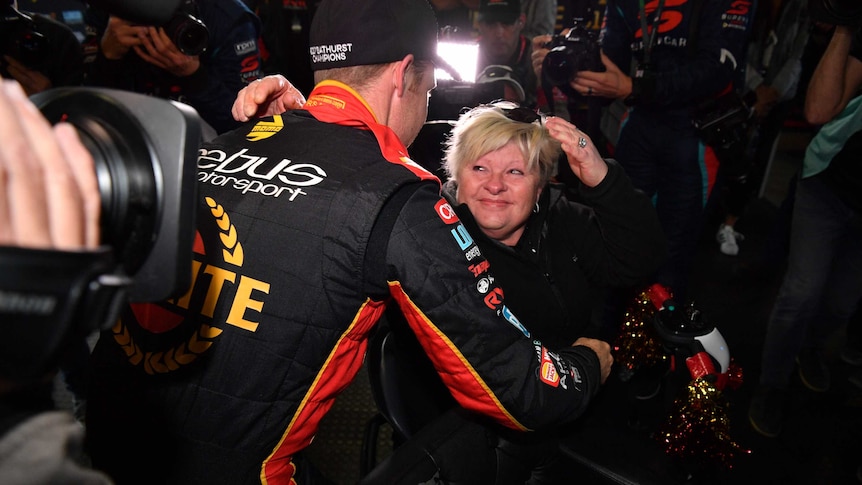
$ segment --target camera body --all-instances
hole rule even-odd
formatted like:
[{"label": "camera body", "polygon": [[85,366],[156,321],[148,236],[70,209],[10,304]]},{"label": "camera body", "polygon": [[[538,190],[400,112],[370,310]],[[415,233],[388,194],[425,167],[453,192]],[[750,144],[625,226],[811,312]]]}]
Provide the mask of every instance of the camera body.
[{"label": "camera body", "polygon": [[584,22],[576,18],[573,26],[566,35],[556,35],[544,46],[550,49],[543,62],[542,69],[542,85],[547,86],[565,87],[579,71],[603,71],[604,67],[601,61],[600,48],[597,32],[586,28]]},{"label": "camera body", "polygon": [[692,124],[698,131],[705,144],[715,147],[727,147],[734,143],[742,141],[748,128],[749,122],[753,114],[753,106],[756,101],[756,96],[752,91],[744,97],[735,92],[730,92],[722,96],[708,99],[698,105],[694,110],[692,118]]},{"label": "camera body", "polygon": [[39,32],[35,22],[31,16],[15,9],[11,4],[3,8],[3,14],[0,20],[0,54],[7,55],[14,58],[28,67],[35,68],[41,65],[47,59],[48,39],[43,33]]},{"label": "camera body", "polygon": [[174,14],[162,27],[175,45],[184,54],[190,56],[196,56],[205,52],[208,44],[209,34],[207,27],[197,16],[196,6],[193,0],[183,0],[179,7]]}]

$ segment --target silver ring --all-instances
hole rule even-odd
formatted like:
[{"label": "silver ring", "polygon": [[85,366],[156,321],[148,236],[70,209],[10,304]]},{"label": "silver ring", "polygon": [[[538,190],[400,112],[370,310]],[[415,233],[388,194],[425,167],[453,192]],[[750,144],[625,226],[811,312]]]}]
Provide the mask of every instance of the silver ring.
[{"label": "silver ring", "polygon": [[592,97],[593,91],[592,87],[588,87],[587,95]]},{"label": "silver ring", "polygon": [[578,141],[578,146],[581,148],[585,148],[587,145],[587,139],[583,137],[580,137]]}]

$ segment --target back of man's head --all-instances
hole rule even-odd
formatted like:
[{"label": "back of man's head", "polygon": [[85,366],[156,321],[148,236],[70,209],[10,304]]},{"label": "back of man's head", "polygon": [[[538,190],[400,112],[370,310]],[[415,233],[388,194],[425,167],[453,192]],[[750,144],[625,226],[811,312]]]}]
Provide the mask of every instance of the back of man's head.
[{"label": "back of man's head", "polygon": [[383,64],[399,61],[409,54],[413,54],[417,61],[435,60],[437,45],[437,24],[434,12],[427,0],[323,0],[313,18],[310,32],[309,47],[312,70],[316,71],[347,67]]}]

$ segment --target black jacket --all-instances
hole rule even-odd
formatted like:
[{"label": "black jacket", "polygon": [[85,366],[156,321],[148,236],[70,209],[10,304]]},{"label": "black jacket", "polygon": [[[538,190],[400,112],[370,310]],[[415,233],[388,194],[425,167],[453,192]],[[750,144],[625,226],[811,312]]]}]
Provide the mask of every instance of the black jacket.
[{"label": "black jacket", "polygon": [[[596,327],[591,315],[605,288],[624,287],[645,283],[647,278],[666,258],[665,240],[653,206],[643,193],[634,189],[629,179],[615,161],[608,160],[609,172],[605,180],[595,188],[576,186],[566,195],[566,186],[550,183],[544,190],[539,200],[539,210],[531,215],[524,232],[515,247],[505,246],[483,235],[466,205],[458,205],[455,209],[489,261],[500,286],[504,289],[507,303],[520,318],[532,335],[553,347],[569,346],[579,337],[607,338],[607,330]],[[444,193],[454,206],[454,186],[450,181],[444,188]]]}]

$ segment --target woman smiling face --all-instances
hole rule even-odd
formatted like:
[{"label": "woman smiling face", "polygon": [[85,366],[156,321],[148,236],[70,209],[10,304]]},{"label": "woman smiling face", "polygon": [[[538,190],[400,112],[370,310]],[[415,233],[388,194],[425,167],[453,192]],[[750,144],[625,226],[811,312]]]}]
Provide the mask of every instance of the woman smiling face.
[{"label": "woman smiling face", "polygon": [[458,183],[456,196],[458,203],[463,203],[468,206],[481,230],[488,236],[510,246],[515,245],[520,237],[532,210],[536,203],[541,192],[538,173],[534,170],[529,172],[523,155],[516,142],[510,142],[499,149],[488,153],[474,161],[464,164],[457,176]]}]

